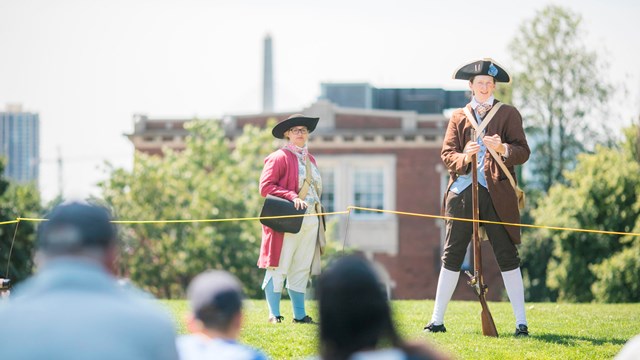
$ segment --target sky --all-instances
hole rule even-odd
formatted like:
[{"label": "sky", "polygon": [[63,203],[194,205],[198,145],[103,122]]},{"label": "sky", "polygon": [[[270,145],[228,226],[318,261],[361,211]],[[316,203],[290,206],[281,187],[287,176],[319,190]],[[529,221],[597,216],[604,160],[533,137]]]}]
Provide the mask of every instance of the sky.
[{"label": "sky", "polygon": [[[321,82],[368,82],[377,87],[436,87],[448,89],[465,89],[467,83],[450,79],[453,70],[469,60],[491,57],[508,68],[512,61],[507,46],[522,25],[551,1],[475,1],[279,0],[0,0],[0,110],[8,103],[21,103],[25,110],[40,113],[41,159],[39,184],[44,201],[53,199],[61,188],[57,159],[59,150],[63,161],[62,184],[64,198],[79,199],[101,194],[95,184],[106,177],[105,162],[127,169],[132,167],[133,147],[124,134],[133,132],[133,115],[139,113],[154,118],[219,118],[227,114],[259,113],[262,102],[262,56],[264,35],[271,34],[274,47],[275,111],[299,110],[313,103],[319,95]],[[640,114],[640,20],[640,2],[628,0],[568,0],[557,3],[582,16],[585,46],[609,64],[608,72],[601,75],[619,88],[612,103],[612,110],[619,113],[619,127],[627,125]]]}]

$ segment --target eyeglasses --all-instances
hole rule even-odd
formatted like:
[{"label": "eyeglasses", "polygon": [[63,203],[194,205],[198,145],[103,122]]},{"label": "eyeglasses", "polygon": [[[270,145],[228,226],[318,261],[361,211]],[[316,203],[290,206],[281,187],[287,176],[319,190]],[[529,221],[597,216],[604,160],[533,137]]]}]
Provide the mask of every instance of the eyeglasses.
[{"label": "eyeglasses", "polygon": [[293,128],[289,130],[292,133],[298,135],[303,135],[308,134],[308,130],[305,128]]}]

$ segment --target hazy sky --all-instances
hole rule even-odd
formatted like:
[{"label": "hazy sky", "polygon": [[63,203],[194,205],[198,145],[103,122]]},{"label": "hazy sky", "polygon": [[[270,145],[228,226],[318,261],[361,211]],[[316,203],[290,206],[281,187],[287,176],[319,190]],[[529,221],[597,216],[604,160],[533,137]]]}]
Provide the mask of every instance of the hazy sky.
[{"label": "hazy sky", "polygon": [[[548,1],[387,1],[359,0],[287,1],[147,0],[0,0],[0,109],[7,103],[22,103],[26,110],[40,113],[41,124],[41,172],[40,185],[45,201],[53,198],[58,190],[57,150],[60,146],[64,164],[64,195],[72,199],[99,193],[94,183],[105,177],[102,164],[106,160],[118,166],[131,168],[133,147],[123,134],[133,132],[133,113],[145,113],[152,117],[190,118],[195,116],[209,118],[230,114],[258,112],[261,106],[262,41],[267,32],[273,35],[276,111],[295,110],[310,105],[319,95],[321,82],[369,82],[376,86],[465,88],[465,82],[451,80],[451,73],[460,64],[475,58],[492,57],[508,68],[511,61],[506,47],[522,22],[532,18]],[[586,45],[610,63],[610,73],[601,75],[628,89],[628,93],[619,92],[615,105],[627,123],[640,112],[640,20],[640,1],[569,0],[560,3],[582,15]]]}]

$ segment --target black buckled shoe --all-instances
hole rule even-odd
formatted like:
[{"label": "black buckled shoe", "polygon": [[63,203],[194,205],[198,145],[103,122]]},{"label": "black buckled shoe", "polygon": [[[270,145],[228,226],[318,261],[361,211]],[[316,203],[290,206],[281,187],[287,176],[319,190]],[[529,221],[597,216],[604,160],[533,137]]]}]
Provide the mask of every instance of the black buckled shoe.
[{"label": "black buckled shoe", "polygon": [[431,322],[425,326],[423,330],[427,332],[437,333],[440,332],[446,332],[446,328],[445,328],[444,324],[438,325],[436,325],[432,322]]},{"label": "black buckled shoe", "polygon": [[282,316],[271,316],[268,320],[269,323],[282,323],[284,319],[284,317]]},{"label": "black buckled shoe", "polygon": [[524,337],[528,337],[529,335],[528,328],[527,326],[523,324],[519,324],[516,329],[514,335],[517,337],[521,336]]},{"label": "black buckled shoe", "polygon": [[307,315],[301,319],[297,319],[293,318],[293,323],[310,324],[316,324],[318,323],[314,322],[310,316]]}]

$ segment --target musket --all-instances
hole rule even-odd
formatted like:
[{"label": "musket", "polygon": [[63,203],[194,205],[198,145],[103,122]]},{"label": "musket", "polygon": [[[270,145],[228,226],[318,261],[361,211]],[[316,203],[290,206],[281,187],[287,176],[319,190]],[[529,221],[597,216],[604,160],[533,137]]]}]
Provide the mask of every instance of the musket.
[{"label": "musket", "polygon": [[[474,154],[471,159],[472,167],[472,201],[473,225],[473,233],[472,237],[474,258],[474,272],[473,277],[467,270],[466,273],[471,279],[467,282],[474,290],[479,299],[482,308],[481,315],[482,329],[483,335],[488,336],[498,337],[497,329],[487,304],[485,295],[488,290],[488,286],[484,283],[482,271],[482,265],[481,246],[479,232],[479,222],[478,184],[477,165],[477,154]],[[476,140],[475,131],[472,131],[472,139]]]}]

